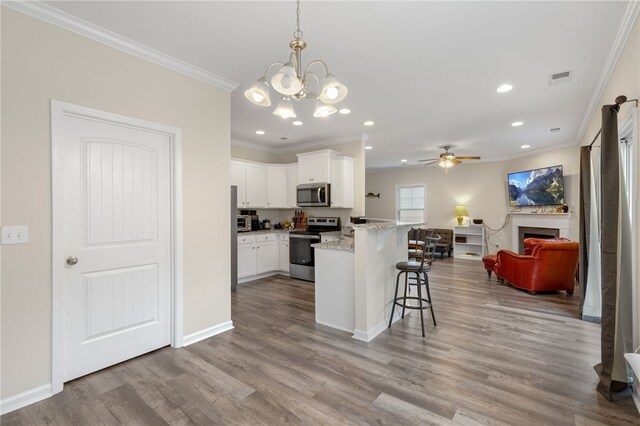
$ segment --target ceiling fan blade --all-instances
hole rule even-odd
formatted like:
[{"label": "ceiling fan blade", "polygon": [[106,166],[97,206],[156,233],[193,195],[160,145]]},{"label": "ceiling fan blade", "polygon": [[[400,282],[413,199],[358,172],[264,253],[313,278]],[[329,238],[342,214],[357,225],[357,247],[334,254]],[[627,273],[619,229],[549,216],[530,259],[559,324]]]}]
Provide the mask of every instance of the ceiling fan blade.
[{"label": "ceiling fan blade", "polygon": [[482,158],[478,156],[457,156],[456,158],[460,160],[479,160]]},{"label": "ceiling fan blade", "polygon": [[439,158],[434,158],[430,159],[416,160],[419,162],[435,161],[439,160]]},{"label": "ceiling fan blade", "polygon": [[[428,163],[427,163],[423,165],[427,166],[438,163],[439,162],[439,158],[438,160],[434,160]],[[425,161],[429,161],[427,160],[422,160]]]},{"label": "ceiling fan blade", "polygon": [[449,160],[447,161],[449,161],[453,164],[455,165],[460,164],[463,162],[457,159],[459,158],[454,158]]}]

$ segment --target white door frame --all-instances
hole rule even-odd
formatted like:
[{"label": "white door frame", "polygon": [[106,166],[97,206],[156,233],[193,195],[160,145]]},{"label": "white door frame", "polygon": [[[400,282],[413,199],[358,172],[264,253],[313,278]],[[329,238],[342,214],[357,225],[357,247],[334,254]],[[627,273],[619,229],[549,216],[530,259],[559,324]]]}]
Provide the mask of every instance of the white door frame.
[{"label": "white door frame", "polygon": [[64,266],[63,254],[62,215],[62,174],[60,153],[63,141],[63,121],[65,116],[79,117],[96,121],[150,131],[168,136],[171,144],[170,151],[171,162],[170,166],[171,196],[171,277],[171,347],[179,347],[183,346],[183,237],[182,214],[182,130],[177,128],[98,110],[51,99],[52,182],[52,321],[51,390],[53,394],[63,391],[63,304],[62,289]]}]

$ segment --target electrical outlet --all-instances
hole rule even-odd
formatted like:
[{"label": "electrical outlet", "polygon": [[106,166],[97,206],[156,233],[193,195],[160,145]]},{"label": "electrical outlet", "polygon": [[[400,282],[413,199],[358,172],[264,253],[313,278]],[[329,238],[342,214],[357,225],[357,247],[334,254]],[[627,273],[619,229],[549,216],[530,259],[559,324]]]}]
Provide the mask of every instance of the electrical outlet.
[{"label": "electrical outlet", "polygon": [[1,242],[4,246],[4,244],[17,244],[28,243],[28,225],[13,225],[11,226],[2,226],[2,238]]}]

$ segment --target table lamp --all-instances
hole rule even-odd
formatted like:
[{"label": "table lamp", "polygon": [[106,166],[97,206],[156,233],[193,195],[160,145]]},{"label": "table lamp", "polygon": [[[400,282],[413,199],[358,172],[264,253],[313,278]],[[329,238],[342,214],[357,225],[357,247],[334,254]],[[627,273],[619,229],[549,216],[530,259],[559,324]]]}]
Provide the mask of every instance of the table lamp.
[{"label": "table lamp", "polygon": [[465,206],[461,205],[455,207],[455,213],[457,217],[458,225],[458,226],[462,226],[464,217],[469,215],[467,210]]}]

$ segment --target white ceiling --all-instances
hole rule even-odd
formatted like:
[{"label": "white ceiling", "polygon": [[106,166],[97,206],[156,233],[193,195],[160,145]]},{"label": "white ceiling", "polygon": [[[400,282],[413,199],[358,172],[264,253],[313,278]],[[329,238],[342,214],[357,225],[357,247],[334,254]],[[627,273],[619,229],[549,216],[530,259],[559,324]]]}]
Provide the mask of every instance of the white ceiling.
[{"label": "white ceiling", "polygon": [[[272,108],[261,108],[246,101],[242,93],[262,74],[270,62],[287,60],[295,22],[295,1],[223,2],[139,2],[93,1],[51,2],[47,4],[240,84],[231,95],[231,138],[279,150],[322,141],[354,141],[364,133],[371,135],[366,143],[374,148],[367,152],[367,168],[398,167],[403,157],[414,165],[418,159],[436,157],[441,151],[438,146],[452,144],[457,155],[481,155],[484,162],[523,155],[522,144],[532,145],[530,151],[574,144],[597,86],[627,6],[627,2],[423,2],[301,1],[301,29],[309,46],[303,54],[304,64],[316,58],[325,60],[331,70],[349,89],[349,95],[340,105],[352,109],[349,115],[336,114],[324,119],[312,118],[313,102],[304,101],[295,105],[298,117],[305,125],[297,127],[271,113],[278,99],[272,91]],[[572,71],[570,83],[549,86],[549,74]],[[513,92],[498,95],[495,89],[505,81],[514,85]],[[521,120],[525,125],[514,129],[509,123]],[[363,127],[364,120],[375,120],[375,126]],[[255,134],[258,128],[267,132],[263,137]],[[555,134],[548,130],[556,126],[562,129]]]}]

